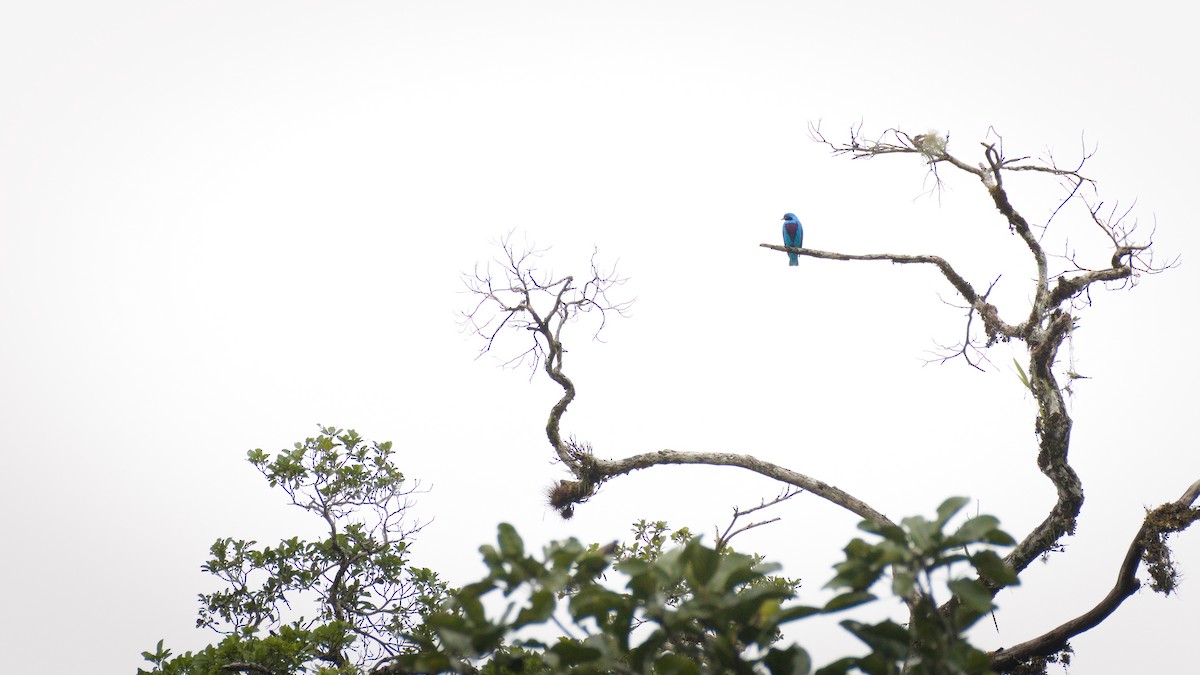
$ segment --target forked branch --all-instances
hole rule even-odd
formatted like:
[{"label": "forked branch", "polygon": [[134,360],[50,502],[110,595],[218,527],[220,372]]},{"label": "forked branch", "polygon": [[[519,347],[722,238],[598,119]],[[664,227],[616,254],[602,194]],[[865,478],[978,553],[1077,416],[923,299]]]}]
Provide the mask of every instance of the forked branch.
[{"label": "forked branch", "polygon": [[[864,160],[882,155],[907,154],[922,158],[940,190],[944,181],[937,168],[944,165],[975,177],[1012,233],[1020,237],[1036,269],[1027,313],[1018,321],[1002,321],[1000,309],[983,298],[944,260],[935,256],[886,254],[846,255],[763,244],[766,248],[818,258],[838,260],[889,260],[895,263],[921,262],[935,264],[968,306],[968,327],[975,312],[981,316],[987,347],[1002,339],[1024,341],[1029,352],[1028,385],[1039,406],[1034,428],[1038,440],[1037,467],[1051,480],[1058,499],[1043,521],[1020,540],[1004,560],[1018,572],[1040,556],[1061,549],[1060,540],[1073,532],[1084,499],[1082,484],[1068,460],[1072,421],[1055,374],[1059,350],[1077,325],[1073,310],[1090,303],[1090,288],[1098,283],[1131,288],[1142,274],[1157,274],[1175,265],[1177,260],[1161,266],[1153,261],[1151,237],[1135,241],[1136,221],[1129,220],[1130,210],[1102,209],[1103,202],[1093,196],[1096,184],[1080,172],[1091,153],[1085,150],[1078,164],[1071,168],[1060,167],[1053,158],[1033,163],[1028,157],[1006,158],[1001,137],[993,131],[982,145],[982,160],[974,165],[948,152],[949,136],[934,132],[912,135],[893,128],[874,139],[862,136],[861,127],[852,129],[848,143],[835,143],[825,138],[817,126],[809,127],[814,140],[827,146],[836,154]],[[1071,268],[1052,274],[1042,241],[1056,216],[1072,201],[1084,204],[1087,218],[1104,236],[1099,245],[1110,248],[1105,264],[1088,267],[1069,257]],[[1015,207],[1009,196],[1005,180],[1009,172],[1034,172],[1059,180],[1067,194],[1040,224],[1032,222]],[[1062,634],[1038,644],[1065,644],[1066,638],[1097,624],[1120,603],[1115,598],[1137,584],[1132,576],[1141,552],[1132,550],[1120,583],[1104,604],[1063,629]],[[1142,546],[1151,523],[1150,517],[1133,547]],[[953,601],[941,607],[947,616],[955,610]],[[961,353],[965,355],[971,340],[969,333]],[[994,593],[998,586],[981,579]],[[1085,227],[1079,233],[1096,231]]]},{"label": "forked branch", "polygon": [[762,500],[759,505],[745,509],[734,507],[732,516],[728,525],[723,532],[715,528],[715,534],[714,547],[719,550],[726,548],[734,536],[749,530],[779,521],[779,517],[749,523],[738,527],[738,521],[744,517],[759,511],[764,510],[790,499],[801,493],[799,489],[789,486],[771,501]]},{"label": "forked branch", "polygon": [[1066,648],[1070,639],[1100,624],[1141,587],[1137,573],[1143,562],[1147,565],[1152,589],[1167,595],[1175,589],[1178,574],[1165,543],[1166,538],[1171,534],[1182,531],[1200,519],[1200,508],[1192,506],[1200,495],[1200,481],[1195,481],[1179,499],[1162,505],[1148,512],[1142,525],[1134,537],[1120,566],[1115,584],[1106,596],[1092,609],[1035,638],[1012,647],[1000,649],[989,655],[992,668],[999,671],[1008,671],[1030,659],[1052,655]]}]

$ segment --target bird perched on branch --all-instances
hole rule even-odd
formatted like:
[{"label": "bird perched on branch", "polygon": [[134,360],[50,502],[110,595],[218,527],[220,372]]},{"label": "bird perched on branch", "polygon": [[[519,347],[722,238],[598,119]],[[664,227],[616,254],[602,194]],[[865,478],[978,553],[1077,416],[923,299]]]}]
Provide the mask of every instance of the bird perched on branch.
[{"label": "bird perched on branch", "polygon": [[[791,213],[786,213],[783,218],[783,225],[782,229],[783,235],[784,245],[789,247],[802,248],[804,231],[802,225],[795,215]],[[797,254],[788,252],[789,266],[798,266],[799,262],[799,258]]]}]

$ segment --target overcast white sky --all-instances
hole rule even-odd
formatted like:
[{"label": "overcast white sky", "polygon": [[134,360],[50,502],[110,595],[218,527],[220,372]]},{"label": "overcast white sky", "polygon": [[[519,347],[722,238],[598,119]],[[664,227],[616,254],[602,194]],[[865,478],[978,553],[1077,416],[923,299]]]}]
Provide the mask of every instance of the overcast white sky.
[{"label": "overcast white sky", "polygon": [[[976,183],[955,178],[938,204],[916,159],[838,160],[807,139],[806,125],[950,131],[950,149],[972,160],[990,125],[1003,134],[1008,154],[1078,156],[1081,136],[1100,150],[1089,168],[1106,200],[1134,201],[1163,255],[1183,255],[1184,265],[1129,292],[1098,293],[1073,344],[1080,385],[1072,456],[1088,498],[1066,553],[1029,569],[1021,589],[1000,594],[999,626],[975,634],[981,647],[1011,646],[1089,608],[1106,593],[1145,507],[1176,499],[1200,474],[1195,429],[1195,182],[1189,139],[1197,106],[1193,22],[1151,3],[631,2],[112,2],[5,2],[0,13],[0,425],[5,431],[0,489],[3,524],[1,643],[8,672],[54,672],[86,663],[94,673],[131,673],[158,638],[181,651],[216,639],[193,628],[197,593],[214,588],[198,569],[215,537],[277,539],[308,529],[244,460],[248,448],[281,449],[331,423],[398,444],[400,467],[432,488],[417,515],[435,518],[417,543],[417,561],[462,584],[481,573],[476,550],[504,519],[536,542],[573,535],[590,542],[619,538],[643,516],[710,531],[734,507],[776,494],[775,484],[728,469],[654,470],[611,483],[567,525],[544,506],[543,489],[560,476],[542,432],[555,387],[474,357],[477,345],[458,331],[453,312],[467,306],[458,275],[491,254],[489,241],[515,227],[552,249],[555,270],[577,270],[594,244],[632,278],[633,317],[610,328],[607,345],[574,340],[566,365],[581,390],[564,426],[608,457],[664,448],[749,452],[842,487],[893,517],[931,512],[945,496],[970,494],[1018,536],[1044,517],[1054,489],[1036,470],[1032,404],[1000,349],[986,375],[959,364],[924,366],[930,348],[961,336],[962,312],[938,301],[951,290],[932,270],[802,259],[799,269],[756,244],[778,242],[780,215],[792,210],[806,223],[806,245],[823,250],[943,254],[980,286],[1004,273],[995,297],[1022,313],[1031,267]],[[1076,640],[1076,673],[1176,672],[1196,638],[1200,532],[1175,540],[1186,584],[1170,599],[1142,591],[1100,628]],[[856,519],[807,494],[776,510],[784,521],[740,540],[806,580],[805,597],[816,600]],[[790,632],[823,663],[858,648],[832,621],[813,620]],[[1035,221],[1047,217],[1051,193],[1013,185],[1013,200]],[[1095,254],[1096,232],[1064,218],[1078,248]]]}]

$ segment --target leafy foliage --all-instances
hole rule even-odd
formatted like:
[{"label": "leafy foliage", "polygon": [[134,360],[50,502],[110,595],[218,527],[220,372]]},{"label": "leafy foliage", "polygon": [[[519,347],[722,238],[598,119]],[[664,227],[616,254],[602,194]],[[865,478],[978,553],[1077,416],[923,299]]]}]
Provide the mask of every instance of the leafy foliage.
[{"label": "leafy foliage", "polygon": [[[1015,541],[998,527],[998,520],[986,514],[967,519],[951,534],[943,530],[968,502],[966,498],[954,496],[941,504],[933,521],[920,516],[904,518],[899,526],[883,527],[865,520],[859,528],[881,539],[873,544],[856,537],[845,548],[846,560],[835,567],[837,574],[826,586],[845,591],[830,602],[825,609],[850,607],[876,598],[869,590],[888,574],[892,594],[906,601],[912,613],[907,628],[889,620],[871,626],[847,619],[840,624],[873,650],[867,657],[843,659],[819,671],[819,675],[831,675],[857,669],[872,675],[890,673],[988,673],[988,657],[967,643],[962,633],[994,608],[991,589],[1017,584],[1016,574],[992,548],[983,548],[971,554],[970,546],[1011,546]],[[946,572],[945,586],[953,599],[941,610],[935,600],[935,573]],[[970,563],[978,577],[974,579],[948,575],[953,564]]]},{"label": "leafy foliage", "polygon": [[[623,562],[636,560],[652,563],[659,559],[667,550],[666,546],[668,542],[679,548],[699,539],[698,535],[686,527],[672,531],[665,521],[652,521],[640,520],[633,524],[632,532],[633,536],[629,543],[616,543],[614,550],[614,563],[619,568]],[[751,583],[755,585],[764,584],[776,585],[794,592],[800,588],[802,581],[777,575],[768,574],[754,579]],[[677,587],[667,591],[667,603],[675,606],[690,594],[690,588],[684,580]],[[737,553],[727,544],[718,544],[717,551],[722,555],[731,555]],[[758,554],[749,554],[756,565],[764,563],[765,557]]]},{"label": "leafy foliage", "polygon": [[[202,596],[197,626],[213,628],[226,637],[196,653],[174,655],[159,642],[154,652],[142,652],[155,674],[204,675],[233,672],[338,675],[452,672],[494,675],[560,673],[756,673],[809,675],[813,660],[800,644],[780,646],[782,626],[809,616],[842,612],[875,600],[874,589],[887,578],[889,592],[909,605],[910,624],[841,622],[870,649],[866,655],[842,658],[815,673],[987,673],[988,658],[966,642],[962,633],[991,609],[994,589],[1017,582],[1015,574],[991,548],[1013,544],[991,516],[968,517],[953,532],[946,529],[968,500],[947,499],[932,519],[911,516],[897,526],[865,521],[859,527],[870,536],[851,541],[828,586],[839,593],[821,607],[795,603],[799,582],[776,574],[778,566],[729,549],[728,539],[711,549],[686,528],[671,532],[665,522],[638,522],[631,543],[585,546],[575,539],[549,544],[540,555],[530,554],[513,526],[500,524],[496,544],[480,547],[487,575],[452,593],[433,571],[408,566],[408,545],[420,526],[404,523],[414,489],[392,463],[391,444],[366,442],[354,432],[322,427],[320,434],[272,457],[258,449],[249,452],[249,461],[296,506],[318,517],[328,536],[314,543],[291,537],[272,547],[226,537],[214,543],[204,569],[223,581],[226,588]],[[969,565],[973,578],[950,574],[952,566]],[[936,592],[947,594],[950,601],[938,608]]]},{"label": "leafy foliage", "polygon": [[[584,546],[574,539],[549,545],[540,558],[526,554],[523,541],[511,525],[500,525],[497,544],[480,548],[489,574],[482,580],[459,589],[444,608],[426,619],[435,636],[422,644],[420,653],[396,658],[396,672],[472,672],[471,659],[490,658],[485,673],[535,672],[624,673],[637,672],[754,672],[755,664],[771,664],[772,672],[801,672],[783,668],[783,664],[807,664],[807,655],[797,648],[781,650],[768,647],[775,641],[778,626],[801,616],[804,610],[783,610],[780,604],[794,594],[789,588],[772,584],[750,585],[776,567],[759,565],[748,555],[718,552],[693,539],[652,559],[632,557],[617,564],[615,570],[629,579],[624,594],[604,585],[604,575],[613,569],[615,547]],[[552,644],[520,634],[528,628],[552,622],[563,625],[556,615],[562,598],[574,629]],[[491,618],[485,608],[486,596],[498,592],[510,602],[499,618]],[[637,619],[645,620],[644,636],[633,635]],[[675,591],[683,584],[690,590],[682,597]],[[530,653],[537,656],[535,670],[530,671]],[[514,650],[504,641],[512,636]]]},{"label": "leafy foliage", "polygon": [[138,674],[161,673],[168,675],[221,675],[239,671],[276,674],[311,673],[318,675],[353,675],[362,671],[351,665],[331,666],[323,655],[348,647],[348,632],[344,627],[335,623],[308,629],[295,625],[283,625],[269,635],[258,637],[249,632],[227,636],[217,644],[207,647],[196,653],[190,652],[171,658],[171,650],[163,648],[163,641],[159,641],[156,653],[143,652],[142,656],[154,665],[154,669],[149,671],[139,669]]},{"label": "leafy foliage", "polygon": [[[1016,582],[1015,575],[989,546],[1011,544],[1012,540],[989,515],[968,519],[952,533],[942,531],[967,500],[955,497],[940,505],[936,519],[908,518],[900,526],[883,528],[865,521],[860,527],[880,540],[873,544],[856,538],[845,548],[846,558],[828,586],[843,591],[821,607],[787,603],[795,597],[795,585],[768,581],[776,565],[763,565],[750,556],[708,548],[684,531],[676,548],[662,552],[663,528],[650,527],[650,537],[627,547],[586,547],[573,539],[548,545],[539,558],[526,553],[523,541],[511,525],[501,524],[496,545],[481,548],[488,576],[457,591],[442,609],[426,617],[431,634],[418,640],[419,652],[398,657],[379,672],[476,672],[472,663],[484,660],[483,673],[760,673],[805,675],[813,670],[811,659],[801,645],[776,646],[780,626],[809,616],[839,612],[877,599],[869,590],[889,574],[891,592],[915,609],[913,622],[907,627],[888,621],[872,625],[846,620],[840,624],[871,648],[867,656],[843,658],[817,671],[819,675],[846,673],[988,673],[987,656],[969,645],[961,633],[993,608],[990,589]],[[956,563],[969,563],[980,579],[949,577],[945,584],[957,607],[945,615],[935,605],[933,575],[946,572]],[[530,628],[554,622],[564,634],[551,644],[530,636]],[[487,613],[488,596],[498,593],[507,603],[498,618]],[[603,582],[611,570],[625,577],[624,592],[613,590]],[[638,554],[618,560],[618,550]],[[982,549],[970,554],[967,547],[983,545]]]}]

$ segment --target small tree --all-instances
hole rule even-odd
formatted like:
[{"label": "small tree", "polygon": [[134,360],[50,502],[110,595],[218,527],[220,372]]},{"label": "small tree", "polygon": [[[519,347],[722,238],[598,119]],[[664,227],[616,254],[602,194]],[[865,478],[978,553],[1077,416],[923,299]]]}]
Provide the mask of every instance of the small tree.
[{"label": "small tree", "polygon": [[[1061,539],[1073,533],[1083,502],[1083,485],[1068,460],[1073,422],[1065,398],[1078,374],[1060,359],[1060,349],[1074,331],[1078,314],[1090,306],[1094,287],[1133,288],[1144,275],[1159,273],[1174,265],[1154,262],[1151,237],[1141,232],[1130,211],[1104,205],[1097,195],[1095,182],[1082,173],[1087,153],[1073,166],[1060,166],[1052,156],[1044,160],[1006,156],[1002,137],[994,136],[981,144],[980,161],[972,163],[950,152],[949,136],[933,132],[911,135],[895,128],[874,139],[853,128],[847,143],[832,142],[815,126],[811,136],[837,155],[866,160],[890,155],[915,157],[925,165],[938,191],[949,178],[944,172],[969,178],[985,192],[1005,226],[1028,251],[1034,270],[1027,307],[1000,307],[988,300],[995,281],[982,290],[942,257],[921,253],[853,254],[762,244],[766,249],[830,261],[879,261],[934,266],[962,301],[966,315],[965,338],[944,356],[983,369],[987,349],[998,342],[1023,343],[1027,352],[1026,364],[1016,363],[1021,379],[1038,404],[1033,426],[1037,441],[1032,457],[1038,470],[1049,479],[1058,499],[1043,520],[1018,540],[1003,562],[1018,573],[1037,558],[1061,551]],[[745,454],[662,450],[609,459],[599,456],[589,444],[562,435],[562,419],[577,390],[564,369],[564,327],[589,315],[598,317],[598,331],[611,316],[623,314],[627,305],[608,296],[625,280],[593,264],[583,276],[553,276],[538,269],[539,249],[518,247],[505,238],[497,265],[467,276],[467,286],[479,301],[463,315],[467,329],[483,338],[482,352],[492,351],[504,330],[520,335],[517,360],[527,360],[561,387],[564,395],[550,408],[545,430],[554,455],[570,475],[550,488],[549,502],[566,519],[604,483],[645,467],[696,464],[742,468],[811,493],[868,520],[880,532],[894,532],[895,522],[863,500],[804,473]],[[1169,594],[1178,579],[1165,540],[1200,518],[1200,509],[1191,506],[1200,494],[1200,480],[1187,487],[1181,498],[1150,511],[1132,540],[1119,579],[1110,593],[1085,615],[1067,619],[1059,628],[989,655],[989,667],[998,670],[1033,669],[1068,648],[1070,638],[1099,624],[1140,586],[1136,573],[1144,561],[1154,590]],[[1047,179],[1063,186],[1063,198],[1038,222],[1027,219],[1010,200],[1006,180],[1014,174]],[[1046,253],[1046,241],[1060,241],[1069,252],[1069,239],[1089,235],[1109,251],[1095,260],[1069,254],[1058,260]],[[956,595],[940,607],[941,615],[953,617],[963,599]],[[920,624],[918,615],[925,602],[910,602],[910,629]],[[994,578],[979,577],[989,595],[999,590]],[[1069,225],[1061,222],[1070,214],[1077,216]]]},{"label": "small tree", "polygon": [[293,537],[274,546],[258,547],[258,542],[228,538],[217,540],[210,549],[212,558],[202,566],[226,585],[221,590],[201,595],[197,627],[207,627],[227,636],[220,644],[173,658],[160,642],[156,652],[143,655],[157,666],[153,672],[205,675],[240,671],[263,673],[358,673],[367,664],[404,652],[423,631],[421,615],[445,599],[447,588],[434,572],[408,564],[408,548],[422,527],[407,514],[420,485],[408,481],[392,462],[392,444],[365,441],[356,432],[324,427],[320,434],[272,457],[258,448],[249,452],[249,461],[269,482],[287,495],[291,504],[315,516],[326,534],[322,540],[310,542]]}]

